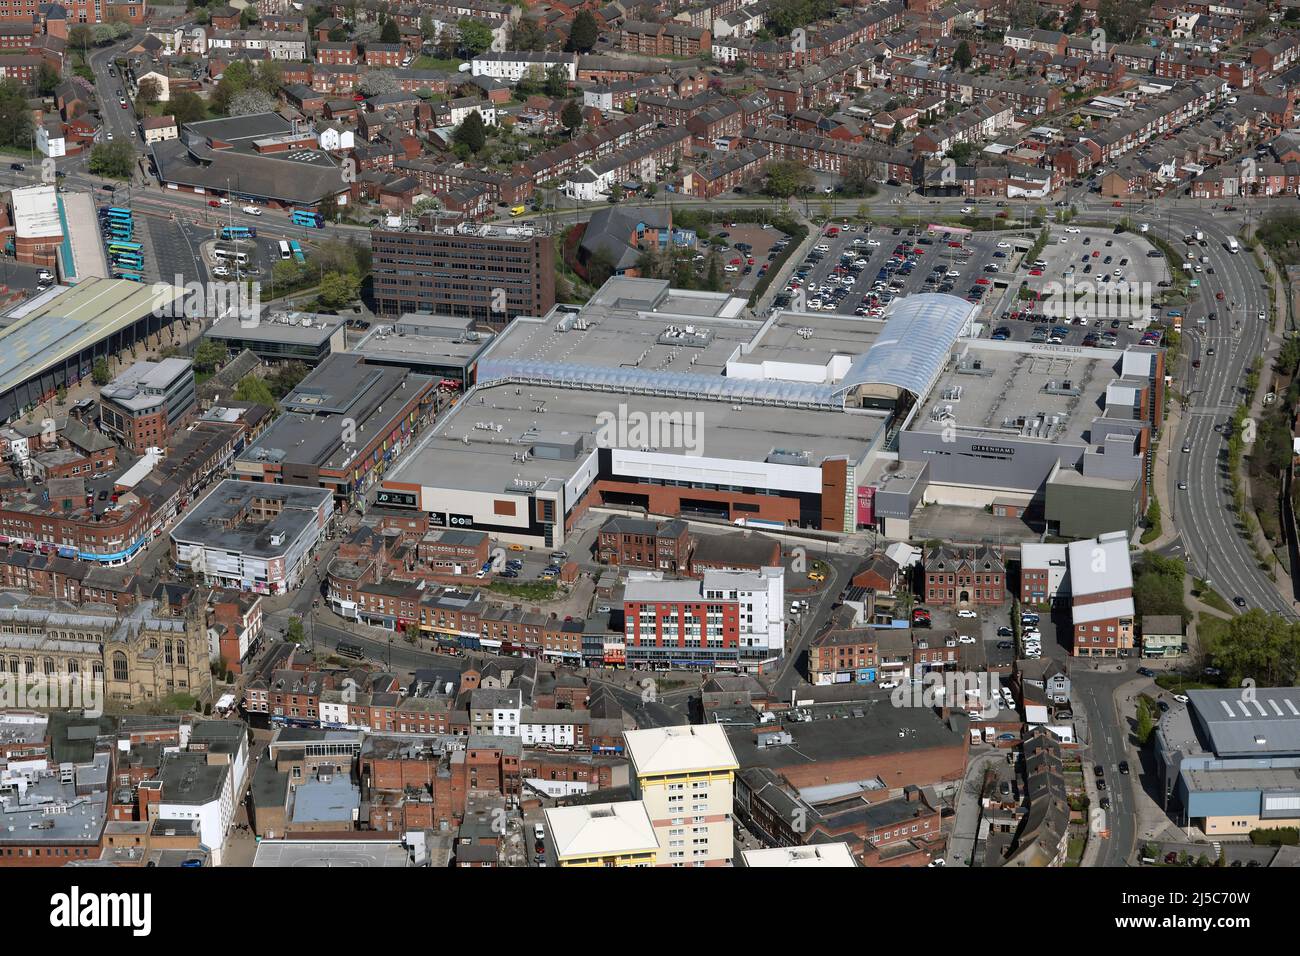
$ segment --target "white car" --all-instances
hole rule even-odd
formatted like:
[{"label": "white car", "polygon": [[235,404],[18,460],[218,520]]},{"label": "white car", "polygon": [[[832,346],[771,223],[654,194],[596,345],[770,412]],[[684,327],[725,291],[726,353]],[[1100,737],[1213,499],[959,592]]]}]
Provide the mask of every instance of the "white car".
[{"label": "white car", "polygon": [[880,247],[881,244],[879,240],[871,239],[867,239],[866,245],[870,247]]},{"label": "white car", "polygon": [[219,198],[219,204],[222,206],[229,206],[233,204],[230,199],[225,197]]},{"label": "white car", "polygon": [[976,642],[975,638],[970,636],[964,635],[959,635],[958,638],[959,643],[964,644],[975,644]]},{"label": "white car", "polygon": [[886,690],[891,690],[897,688],[899,685],[897,681],[883,681],[877,685],[879,689]]},{"label": "white car", "polygon": [[41,269],[38,274],[38,281],[43,282],[53,282],[54,278],[53,273],[45,269]]},{"label": "white car", "polygon": [[247,205],[242,207],[242,211],[246,214],[254,216],[260,216],[262,213],[259,207],[252,205]]},{"label": "white car", "polygon": [[1068,227],[1066,230],[1067,233],[1072,234],[1079,234],[1081,230],[1077,227]]},{"label": "white car", "polygon": [[961,214],[969,214],[973,212],[973,207],[969,206],[963,206],[960,210]]},{"label": "white car", "polygon": [[1185,704],[1189,702],[1189,698],[1187,695],[1177,694],[1171,695],[1175,701]]},{"label": "white car", "polygon": [[113,131],[108,130],[105,135],[106,141],[112,141],[114,137]]},{"label": "white car", "polygon": [[1011,248],[1011,244],[1005,241],[1001,241],[997,243],[997,248],[1002,249],[1007,249]]},{"label": "white car", "polygon": [[736,273],[740,271],[738,266],[728,265],[724,267],[724,271],[728,273]]},{"label": "white car", "polygon": [[975,611],[968,609],[961,609],[956,613],[959,618],[974,619],[978,616]]}]

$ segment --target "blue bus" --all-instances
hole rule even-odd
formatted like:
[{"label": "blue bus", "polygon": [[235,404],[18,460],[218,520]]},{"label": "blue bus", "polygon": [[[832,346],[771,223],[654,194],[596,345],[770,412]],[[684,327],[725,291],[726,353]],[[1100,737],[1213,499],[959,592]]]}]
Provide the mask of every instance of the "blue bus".
[{"label": "blue bus", "polygon": [[305,263],[305,256],[298,242],[294,240],[289,240],[289,245],[293,258],[300,263]]},{"label": "blue bus", "polygon": [[144,279],[143,275],[137,272],[131,271],[120,271],[115,274],[115,278],[120,279],[133,281],[139,283],[143,283]]},{"label": "blue bus", "polygon": [[132,237],[134,233],[133,227],[130,225],[110,224],[105,227],[104,232],[115,237]]},{"label": "blue bus", "polygon": [[108,220],[113,221],[132,222],[133,216],[130,210],[117,207],[109,207],[104,214]]},{"label": "blue bus", "polygon": [[299,226],[318,228],[324,228],[324,220],[320,213],[308,210],[294,210],[291,216],[292,223]]},{"label": "blue bus", "polygon": [[139,254],[143,251],[140,243],[128,241],[115,241],[110,242],[108,248],[110,253],[122,253]]},{"label": "blue bus", "polygon": [[240,226],[226,226],[221,229],[221,238],[224,240],[232,240],[256,238],[256,228]]},{"label": "blue bus", "polygon": [[143,257],[139,255],[123,254],[113,256],[113,263],[115,267],[136,271],[142,270],[144,262]]}]

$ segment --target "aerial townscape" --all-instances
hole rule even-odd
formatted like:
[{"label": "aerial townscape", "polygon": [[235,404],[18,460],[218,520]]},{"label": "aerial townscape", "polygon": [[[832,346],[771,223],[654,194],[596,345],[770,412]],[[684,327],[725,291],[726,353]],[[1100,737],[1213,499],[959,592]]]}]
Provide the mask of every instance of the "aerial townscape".
[{"label": "aerial townscape", "polygon": [[[0,868],[59,868],[52,926],[107,925],[83,888],[133,884],[192,897],[145,868],[278,868],[928,868],[987,891],[989,869],[1122,869],[1090,885],[1107,920],[1185,903],[1170,887],[1268,886],[1262,869],[1300,866],[1300,84],[1300,0],[185,0],[0,0],[0,807]],[[1246,901],[1209,894],[1187,918],[1234,930],[1250,926]]]}]

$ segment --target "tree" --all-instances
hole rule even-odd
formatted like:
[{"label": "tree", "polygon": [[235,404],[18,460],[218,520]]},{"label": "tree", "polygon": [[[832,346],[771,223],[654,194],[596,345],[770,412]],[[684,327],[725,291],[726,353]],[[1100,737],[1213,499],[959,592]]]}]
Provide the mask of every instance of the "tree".
[{"label": "tree", "polygon": [[870,196],[875,194],[878,190],[877,184],[881,177],[874,163],[867,159],[852,159],[844,165],[841,173],[843,193],[849,196]]},{"label": "tree", "polygon": [[286,628],[285,639],[290,642],[296,644],[303,644],[305,641],[305,632],[302,618],[296,615],[290,617]]},{"label": "tree", "polygon": [[357,299],[360,289],[360,281],[356,274],[348,272],[331,271],[324,274],[319,287],[318,300],[322,307],[335,309],[351,304]]},{"label": "tree", "polygon": [[31,144],[33,129],[32,113],[28,107],[22,86],[12,80],[0,81],[0,145],[27,147]]},{"label": "tree", "polygon": [[431,15],[427,12],[423,12],[420,17],[419,24],[421,35],[424,40],[429,42],[436,41],[437,37],[437,29],[434,21]]},{"label": "tree", "polygon": [[493,37],[491,28],[484,22],[468,18],[459,21],[458,26],[459,41],[462,51],[469,57],[476,56],[486,50],[492,45]]},{"label": "tree", "polygon": [[598,27],[594,17],[589,10],[584,8],[575,15],[564,49],[569,52],[587,53],[594,47],[598,37]]},{"label": "tree", "polygon": [[95,385],[107,385],[111,380],[111,373],[107,359],[102,357],[96,360],[92,368],[92,380]]},{"label": "tree", "polygon": [[80,49],[84,54],[94,39],[92,28],[86,24],[76,24],[69,29],[68,34],[68,45],[74,48]]},{"label": "tree", "polygon": [[588,281],[591,285],[598,287],[602,285],[614,274],[614,264],[608,255],[602,250],[598,250],[591,255],[586,265]]},{"label": "tree", "polygon": [[1178,615],[1186,622],[1191,617],[1184,603],[1184,580],[1187,569],[1181,560],[1164,557],[1154,552],[1146,552],[1134,567],[1133,572],[1134,579],[1133,596],[1138,617],[1149,615]]},{"label": "tree", "polygon": [[781,198],[788,198],[809,189],[812,183],[812,174],[806,166],[797,162],[787,160],[769,164],[764,190],[767,194]]},{"label": "tree", "polygon": [[575,98],[567,101],[561,112],[560,121],[564,128],[572,135],[574,131],[581,127],[583,120],[582,110]]},{"label": "tree", "polygon": [[1098,20],[1101,27],[1105,32],[1105,40],[1109,43],[1126,42],[1137,37],[1150,9],[1150,0],[1100,0],[1098,7]]},{"label": "tree", "polygon": [[974,144],[967,142],[961,142],[953,145],[945,154],[945,156],[954,160],[957,166],[969,166],[976,151]]},{"label": "tree", "polygon": [[555,64],[546,70],[546,77],[544,85],[544,90],[547,96],[556,99],[563,97],[568,91],[568,81],[567,74],[562,64]]},{"label": "tree", "polygon": [[207,109],[202,99],[191,91],[183,90],[175,93],[169,98],[168,108],[178,127],[204,119],[207,115]]},{"label": "tree", "polygon": [[268,386],[273,396],[279,398],[290,393],[306,376],[309,370],[303,362],[291,361],[282,364],[272,373],[267,381]]},{"label": "tree", "polygon": [[901,138],[904,132],[904,127],[901,120],[896,120],[889,137],[889,141],[891,145],[897,145]]},{"label": "tree", "polygon": [[92,151],[89,164],[89,170],[92,174],[115,179],[127,180],[132,177],[136,164],[136,154],[131,144],[123,139],[115,142],[96,145]]},{"label": "tree", "polygon": [[534,17],[523,15],[512,27],[509,48],[514,50],[527,51],[540,51],[546,48],[546,39],[545,32]]},{"label": "tree", "polygon": [[395,20],[390,19],[383,25],[380,35],[380,42],[387,44],[395,44],[400,43],[401,39],[400,29]]},{"label": "tree", "polygon": [[249,374],[239,381],[235,389],[234,396],[236,401],[257,403],[273,410],[279,408],[267,384],[255,375]]},{"label": "tree", "polygon": [[486,140],[486,135],[482,118],[480,113],[476,110],[469,113],[466,118],[456,129],[453,134],[453,140],[456,144],[465,146],[472,154],[478,154],[484,147]]},{"label": "tree", "polygon": [[1009,16],[1011,27],[1017,29],[1027,27],[1035,24],[1037,16],[1037,6],[1034,0],[1013,0]]},{"label": "tree", "polygon": [[230,116],[241,116],[272,112],[276,109],[276,99],[261,89],[250,88],[238,92],[229,102],[227,111]]},{"label": "tree", "polygon": [[224,343],[205,338],[196,348],[193,359],[194,367],[198,372],[211,373],[224,364],[227,358],[227,348]]},{"label": "tree", "polygon": [[964,72],[970,69],[972,61],[972,55],[970,47],[967,41],[963,39],[954,52],[954,61],[960,70]]},{"label": "tree", "polygon": [[381,70],[367,72],[358,85],[358,92],[367,97],[390,94],[396,92],[401,88],[397,79],[391,71]]},{"label": "tree", "polygon": [[161,95],[161,82],[153,77],[147,77],[138,84],[136,102],[140,106],[149,107],[159,102]]},{"label": "tree", "polygon": [[47,61],[41,61],[36,83],[36,88],[39,95],[44,96],[49,96],[53,94],[61,79],[59,72]]}]

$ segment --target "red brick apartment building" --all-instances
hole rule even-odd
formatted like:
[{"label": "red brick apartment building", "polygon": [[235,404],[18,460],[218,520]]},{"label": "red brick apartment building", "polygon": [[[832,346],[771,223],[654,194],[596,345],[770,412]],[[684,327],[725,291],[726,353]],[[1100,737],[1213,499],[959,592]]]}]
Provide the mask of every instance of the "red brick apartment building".
[{"label": "red brick apartment building", "polygon": [[672,572],[684,571],[687,567],[691,550],[691,535],[685,522],[678,520],[663,522],[615,515],[607,520],[599,532],[597,542],[597,558],[603,563],[620,566],[662,570]]},{"label": "red brick apartment building", "polygon": [[359,57],[357,44],[349,42],[326,42],[317,44],[316,49],[316,63],[323,65],[355,65],[359,63]]},{"label": "red brick apartment building", "polygon": [[924,600],[929,604],[951,606],[968,604],[1001,605],[1006,599],[1006,569],[1002,558],[989,547],[967,548],[941,546],[925,555],[925,571]]}]

